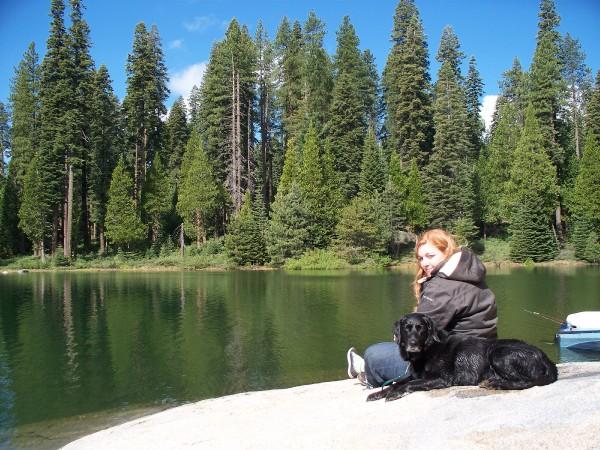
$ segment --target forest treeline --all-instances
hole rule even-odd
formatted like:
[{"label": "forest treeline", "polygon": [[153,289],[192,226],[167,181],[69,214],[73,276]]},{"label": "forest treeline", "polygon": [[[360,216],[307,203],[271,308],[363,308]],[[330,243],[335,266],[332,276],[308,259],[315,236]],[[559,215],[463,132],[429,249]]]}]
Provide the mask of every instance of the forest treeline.
[{"label": "forest treeline", "polygon": [[381,77],[372,53],[362,49],[351,19],[345,16],[337,33],[337,48],[332,56],[324,48],[325,24],[312,12],[303,23],[283,18],[272,39],[259,21],[254,35],[233,18],[222,40],[214,44],[201,86],[194,86],[188,101],[178,98],[167,113],[168,77],[158,28],[138,23],[125,68],[127,76],[126,94],[122,101],[115,96],[106,66],[97,67],[90,55],[90,34],[81,0],[52,0],[46,53],[41,63],[33,42],[16,67],[7,104],[0,103],[2,155],[0,202],[0,257],[60,255],[68,261],[84,255],[133,251],[152,256],[185,244],[197,251],[204,247],[223,248],[237,264],[281,264],[317,249],[326,249],[353,263],[371,257],[395,259],[408,240],[422,229],[439,226],[453,231],[464,244],[492,236],[509,240],[512,261],[542,261],[554,259],[566,244],[574,244],[576,258],[600,261],[600,71],[594,81],[578,39],[558,33],[559,18],[552,0],[541,0],[535,51],[529,71],[516,58],[503,74],[491,129],[486,131],[479,113],[484,87],[473,55],[467,61],[453,28],[444,28],[435,58],[439,63],[435,84],[430,75],[428,46],[415,0],[400,0],[393,16],[392,45]]}]

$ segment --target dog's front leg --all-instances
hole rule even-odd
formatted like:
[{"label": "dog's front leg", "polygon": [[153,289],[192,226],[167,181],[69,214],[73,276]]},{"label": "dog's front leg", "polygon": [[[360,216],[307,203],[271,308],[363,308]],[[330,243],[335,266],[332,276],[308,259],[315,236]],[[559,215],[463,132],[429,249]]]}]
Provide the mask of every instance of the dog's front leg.
[{"label": "dog's front leg", "polygon": [[448,382],[440,378],[434,379],[419,379],[413,380],[403,385],[398,386],[398,388],[390,390],[386,397],[386,401],[391,401],[396,400],[416,391],[426,391],[436,389],[440,389],[451,386]]},{"label": "dog's front leg", "polygon": [[375,401],[383,398],[387,398],[390,392],[403,386],[411,380],[412,380],[412,376],[407,378],[396,382],[391,385],[371,394],[367,397],[367,401]]}]

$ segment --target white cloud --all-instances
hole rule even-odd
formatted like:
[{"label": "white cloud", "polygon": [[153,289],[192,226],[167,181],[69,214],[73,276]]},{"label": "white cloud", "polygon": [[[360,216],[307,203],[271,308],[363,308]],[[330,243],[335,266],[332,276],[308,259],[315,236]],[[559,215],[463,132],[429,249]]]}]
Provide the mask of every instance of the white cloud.
[{"label": "white cloud", "polygon": [[484,120],[485,124],[486,131],[489,131],[490,127],[491,127],[493,115],[495,111],[497,99],[498,99],[498,95],[486,95],[483,99],[482,105],[480,111],[480,117]]},{"label": "white cloud", "polygon": [[184,26],[188,31],[195,32],[202,32],[216,25],[219,25],[219,21],[212,15],[207,16],[197,16],[193,18],[189,21],[184,22]]},{"label": "white cloud", "polygon": [[169,48],[172,49],[178,49],[182,47],[183,41],[182,39],[178,39],[171,41],[169,44]]},{"label": "white cloud", "polygon": [[197,63],[187,67],[181,71],[171,74],[170,79],[169,88],[172,92],[181,95],[187,100],[194,85],[199,87],[201,83],[207,67],[207,61],[202,61],[204,62]]}]

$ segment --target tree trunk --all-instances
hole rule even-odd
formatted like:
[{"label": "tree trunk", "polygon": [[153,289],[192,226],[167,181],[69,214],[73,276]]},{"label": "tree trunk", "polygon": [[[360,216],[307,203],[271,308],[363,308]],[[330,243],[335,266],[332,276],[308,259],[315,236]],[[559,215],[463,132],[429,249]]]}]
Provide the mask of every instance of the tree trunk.
[{"label": "tree trunk", "polygon": [[561,208],[560,204],[556,207],[555,214],[556,232],[558,241],[561,245],[564,241],[564,236],[562,222],[562,215]]},{"label": "tree trunk", "polygon": [[572,103],[573,117],[573,121],[575,125],[575,146],[576,156],[578,160],[581,159],[580,142],[579,119],[578,115],[577,102],[577,93],[575,87],[576,86],[572,86]]},{"label": "tree trunk", "polygon": [[255,188],[254,178],[252,172],[252,156],[253,152],[252,137],[251,126],[252,128],[252,105],[250,99],[248,103],[247,118],[247,149],[246,153],[247,161],[247,188],[250,192],[254,192]]},{"label": "tree trunk", "polygon": [[80,228],[82,232],[83,241],[86,252],[89,251],[91,244],[91,233],[90,218],[88,202],[88,184],[87,165],[84,160],[82,165],[81,184],[81,198],[82,220],[81,226]]},{"label": "tree trunk", "polygon": [[99,244],[99,253],[100,255],[104,255],[106,251],[106,243],[104,229],[104,225],[102,224],[98,224]]},{"label": "tree trunk", "polygon": [[63,253],[66,258],[70,259],[72,254],[71,250],[72,236],[73,207],[73,168],[71,163],[68,163],[68,169],[67,188],[65,206],[65,220],[63,234]]},{"label": "tree trunk", "polygon": [[180,228],[179,238],[180,250],[180,255],[183,259],[184,255],[184,250],[185,246],[184,241],[184,227],[183,223],[181,223]]}]

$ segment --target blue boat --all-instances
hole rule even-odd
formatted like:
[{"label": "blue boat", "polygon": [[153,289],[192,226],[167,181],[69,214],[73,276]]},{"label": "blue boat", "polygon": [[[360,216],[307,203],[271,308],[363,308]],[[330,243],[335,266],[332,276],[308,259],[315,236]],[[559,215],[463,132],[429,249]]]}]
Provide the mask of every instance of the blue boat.
[{"label": "blue boat", "polygon": [[578,351],[592,351],[596,352],[600,351],[600,311],[588,311],[586,312],[580,312],[568,315],[566,319],[561,325],[556,335],[556,338],[560,347]]}]

